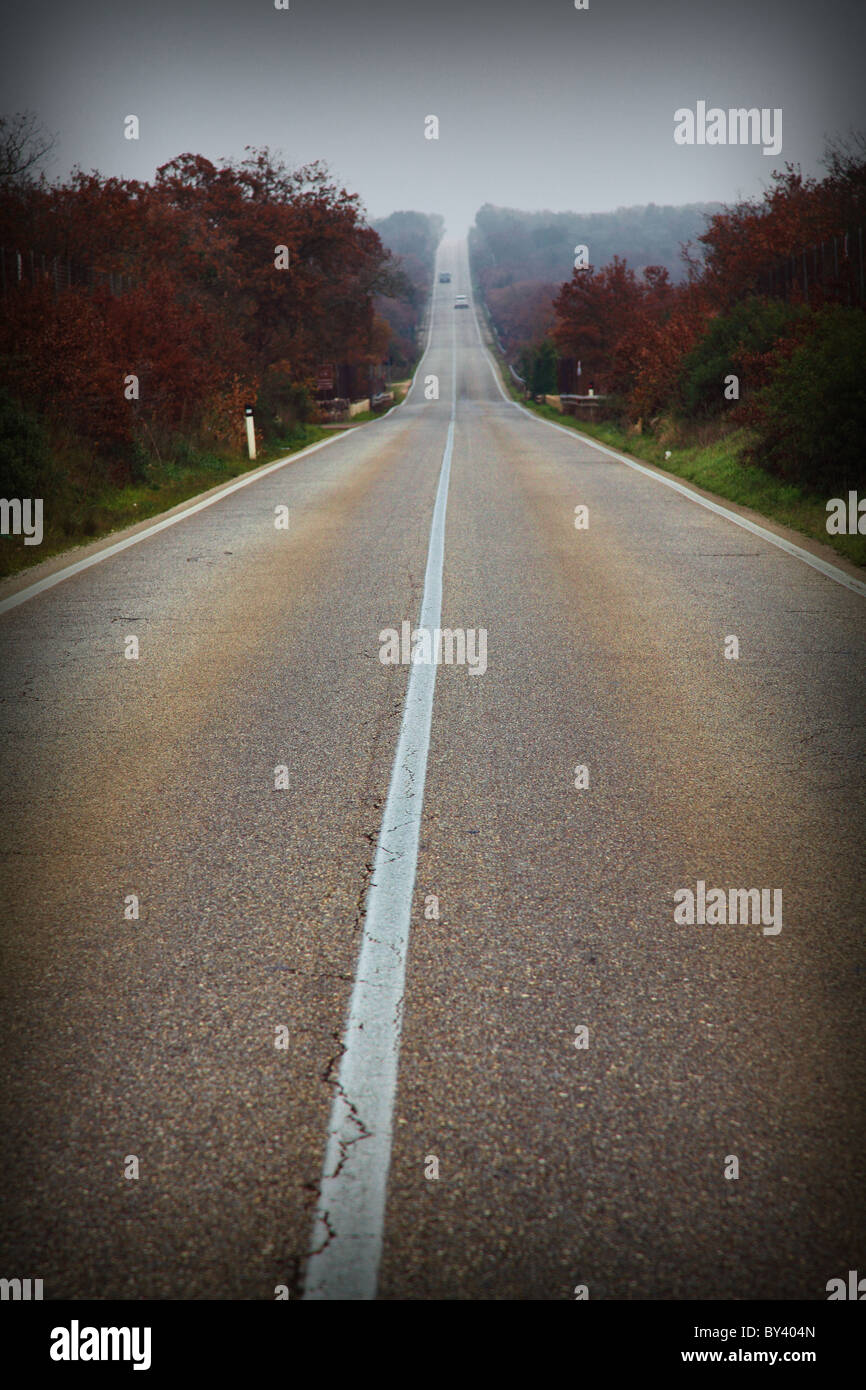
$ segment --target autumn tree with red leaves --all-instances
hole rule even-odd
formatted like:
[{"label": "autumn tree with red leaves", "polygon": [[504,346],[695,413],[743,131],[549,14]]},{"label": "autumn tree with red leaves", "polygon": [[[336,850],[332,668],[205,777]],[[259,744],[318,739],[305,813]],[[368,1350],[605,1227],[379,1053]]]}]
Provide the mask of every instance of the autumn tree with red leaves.
[{"label": "autumn tree with red leaves", "polygon": [[[857,276],[851,274],[852,240],[845,233],[866,221],[866,140],[857,136],[851,144],[832,147],[827,159],[829,174],[822,180],[806,178],[790,165],[776,174],[762,199],[743,202],[712,215],[696,247],[683,250],[688,272],[685,282],[674,286],[662,267],[648,267],[640,277],[619,257],[600,269],[575,270],[556,296],[553,339],[562,355],[581,359],[584,381],[593,380],[598,391],[620,398],[630,419],[646,419],[683,406],[682,374],[716,317],[730,315],[745,299],[763,292],[771,269],[790,258],[794,268],[790,296],[814,311],[838,298],[849,304]],[[773,371],[794,350],[789,331],[780,327],[780,338],[757,352],[746,343],[732,348],[733,358],[751,371],[746,391],[765,387]],[[828,239],[836,237],[833,263],[840,262],[840,273],[796,280],[796,267],[803,252],[823,243],[826,263]],[[797,323],[796,343],[809,336],[809,317]]]},{"label": "autumn tree with red leaves", "polygon": [[641,278],[624,261],[615,256],[611,264],[596,271],[592,266],[574,271],[571,280],[563,285],[554,303],[557,318],[553,336],[562,354],[581,359],[584,379],[593,382],[597,391],[623,396],[633,389],[647,345],[647,337],[669,318],[679,297],[664,267],[648,267]]},{"label": "autumn tree with red leaves", "polygon": [[[13,396],[56,428],[83,440],[105,457],[104,475],[112,476],[143,448],[160,453],[175,435],[225,440],[227,412],[241,413],[267,379],[270,405],[277,414],[280,401],[298,403],[322,360],[372,365],[387,357],[390,330],[374,309],[374,297],[402,292],[396,265],[364,218],[358,197],[336,186],[322,163],[291,170],[267,151],[252,149],[243,160],[215,164],[201,155],[182,154],[159,169],[152,184],[77,171],[61,185],[21,176],[0,182],[0,245],[23,249],[29,275],[8,285],[0,343],[4,377]],[[76,283],[83,268],[90,283]]]}]

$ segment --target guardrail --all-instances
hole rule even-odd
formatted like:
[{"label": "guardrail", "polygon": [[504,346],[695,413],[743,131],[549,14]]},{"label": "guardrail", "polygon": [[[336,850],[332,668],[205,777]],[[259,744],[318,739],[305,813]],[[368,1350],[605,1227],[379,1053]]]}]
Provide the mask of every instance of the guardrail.
[{"label": "guardrail", "polygon": [[560,410],[565,414],[576,415],[586,410],[591,416],[595,414],[595,407],[609,398],[605,394],[580,395],[569,393],[559,394]]},{"label": "guardrail", "polygon": [[317,403],[317,409],[319,413],[327,417],[347,414],[352,401],[347,398],[342,398],[334,397],[326,400],[319,400]]}]

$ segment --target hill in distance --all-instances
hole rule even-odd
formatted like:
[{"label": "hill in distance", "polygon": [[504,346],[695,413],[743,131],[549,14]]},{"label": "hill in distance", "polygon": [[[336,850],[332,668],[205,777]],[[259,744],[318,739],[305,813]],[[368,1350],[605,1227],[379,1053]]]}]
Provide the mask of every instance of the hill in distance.
[{"label": "hill in distance", "polygon": [[696,203],[677,206],[653,205],[622,207],[611,212],[589,213],[539,211],[531,212],[485,204],[478,212],[469,239],[474,273],[486,290],[502,288],[519,281],[541,281],[556,286],[571,277],[576,245],[587,245],[590,265],[599,268],[618,256],[638,272],[649,265],[665,265],[673,281],[685,279],[681,251],[682,243],[694,242],[707,225],[708,217],[723,207],[721,203]]}]

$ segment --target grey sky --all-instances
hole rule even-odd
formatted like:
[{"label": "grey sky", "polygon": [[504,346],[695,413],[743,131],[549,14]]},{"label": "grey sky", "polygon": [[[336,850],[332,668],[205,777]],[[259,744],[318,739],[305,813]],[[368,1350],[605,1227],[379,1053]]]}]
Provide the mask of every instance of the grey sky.
[{"label": "grey sky", "polygon": [[[246,143],[280,149],[291,164],[324,158],[342,184],[359,193],[373,218],[403,207],[443,213],[450,236],[463,234],[483,202],[535,209],[595,211],[644,202],[728,201],[761,192],[774,166],[789,160],[817,173],[825,138],[866,126],[863,74],[866,8],[861,0],[590,0],[589,11],[575,11],[573,0],[435,0],[290,0],[291,9],[277,12],[271,0],[92,0],[15,5],[3,1],[2,111],[34,109],[60,142],[48,173],[63,176],[75,163],[116,175],[150,179],[157,166],[181,152],[240,156]],[[678,147],[673,142],[674,110],[701,100],[716,106],[782,107],[784,144],[779,159],[766,158],[759,147]],[[141,118],[140,141],[123,139],[123,118],[132,112]],[[439,117],[440,140],[424,139],[424,117]]]}]

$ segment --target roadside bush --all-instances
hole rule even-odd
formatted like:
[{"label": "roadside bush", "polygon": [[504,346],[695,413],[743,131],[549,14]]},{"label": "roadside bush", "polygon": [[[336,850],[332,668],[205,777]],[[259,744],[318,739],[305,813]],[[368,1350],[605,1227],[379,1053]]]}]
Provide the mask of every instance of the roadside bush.
[{"label": "roadside bush", "polygon": [[60,481],[44,426],[37,416],[24,409],[6,390],[0,388],[0,495],[6,498],[50,497],[55,495]]},{"label": "roadside bush", "polygon": [[544,339],[539,343],[533,344],[522,351],[518,360],[518,370],[525,381],[527,390],[533,395],[555,394],[557,389],[557,359],[555,345],[548,339]]},{"label": "roadside bush", "polygon": [[791,352],[788,345],[777,350],[777,360],[769,381],[752,399],[748,423],[756,432],[751,461],[783,478],[813,487],[840,492],[865,485],[864,445],[866,425],[866,313],[858,309],[833,304],[813,313],[810,332]]},{"label": "roadside bush", "polygon": [[292,380],[289,365],[282,363],[271,364],[265,372],[259,389],[255,407],[256,425],[261,428],[266,438],[276,440],[292,434],[298,425],[306,423],[311,417],[314,410],[314,404],[306,386],[302,383]]},{"label": "roadside bush", "polygon": [[733,373],[739,378],[741,396],[745,396],[765,381],[755,379],[760,358],[771,351],[780,338],[784,337],[808,312],[805,306],[752,296],[739,303],[732,309],[711,319],[703,335],[681,361],[677,385],[679,405],[689,417],[717,415],[730,410],[730,401],[724,397],[724,378]]}]

